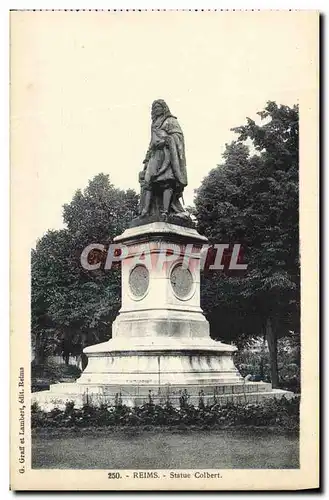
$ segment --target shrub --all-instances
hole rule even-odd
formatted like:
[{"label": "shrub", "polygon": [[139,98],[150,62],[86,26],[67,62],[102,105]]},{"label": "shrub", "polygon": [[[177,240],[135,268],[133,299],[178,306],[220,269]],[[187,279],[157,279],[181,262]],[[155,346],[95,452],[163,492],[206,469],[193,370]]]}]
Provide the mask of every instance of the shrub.
[{"label": "shrub", "polygon": [[118,397],[114,405],[103,404],[99,406],[94,406],[90,404],[86,404],[80,409],[75,408],[72,402],[67,403],[64,410],[55,408],[49,412],[42,411],[35,402],[31,409],[31,423],[33,428],[46,427],[99,427],[110,426],[114,427],[133,426],[163,426],[183,428],[194,426],[205,428],[214,427],[246,426],[269,427],[280,427],[286,429],[296,430],[299,426],[299,396],[289,400],[285,398],[265,400],[261,403],[246,403],[236,404],[231,402],[221,405],[215,402],[209,405],[205,405],[201,394],[198,408],[190,404],[187,393],[182,393],[179,408],[175,408],[168,399],[164,404],[154,404],[151,395],[148,402],[143,405],[132,408],[125,406]]},{"label": "shrub", "polygon": [[[281,388],[292,391],[296,393],[300,393],[300,347],[298,341],[294,336],[289,337],[284,337],[278,340],[278,362],[280,385]],[[270,359],[267,347],[264,346],[255,351],[253,351],[248,348],[240,350],[234,355],[235,363],[243,378],[251,374],[251,380],[257,381],[262,380],[265,382],[271,382],[270,369]]]}]

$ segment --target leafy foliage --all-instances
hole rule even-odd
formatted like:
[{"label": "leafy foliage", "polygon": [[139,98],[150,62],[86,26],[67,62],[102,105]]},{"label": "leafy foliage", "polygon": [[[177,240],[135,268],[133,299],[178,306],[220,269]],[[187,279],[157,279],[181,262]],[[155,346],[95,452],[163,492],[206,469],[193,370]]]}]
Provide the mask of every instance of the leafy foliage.
[{"label": "leafy foliage", "polygon": [[[247,275],[225,275],[219,271],[203,275],[203,292],[202,303],[212,327],[212,336],[244,343],[249,335],[268,334],[272,355],[272,383],[278,384],[276,364],[276,338],[292,331],[299,332],[300,284],[299,249],[299,228],[298,141],[298,107],[279,106],[273,102],[268,102],[264,110],[258,113],[263,121],[260,125],[248,118],[247,125],[232,129],[239,135],[238,140],[226,146],[223,163],[211,171],[197,191],[195,202],[195,214],[200,232],[204,233],[212,243],[240,243],[243,248],[243,259],[248,265]],[[253,150],[244,141],[251,142]],[[220,331],[217,325],[223,325]]]},{"label": "leafy foliage", "polygon": [[[102,269],[90,271],[84,269],[80,262],[81,253],[86,246],[92,243],[108,244],[127,227],[128,222],[137,214],[138,196],[133,190],[124,191],[117,189],[110,183],[108,175],[100,174],[91,180],[85,190],[76,192],[71,203],[64,205],[63,214],[65,229],[48,231],[38,242],[31,258],[32,274],[32,336],[38,362],[42,362],[48,353],[62,353],[66,358],[71,354],[79,354],[84,346],[110,339],[111,331],[110,326],[118,311],[120,304],[120,268],[106,270]],[[104,259],[104,255],[96,252],[93,256],[93,263]]]},{"label": "leafy foliage", "polygon": [[228,403],[221,405],[217,403],[210,405],[202,405],[198,407],[188,404],[175,408],[169,400],[164,404],[155,404],[150,401],[143,405],[131,408],[124,405],[110,405],[104,404],[97,406],[87,404],[80,408],[75,408],[73,402],[68,402],[63,410],[55,408],[49,412],[41,411],[37,404],[32,405],[31,420],[32,428],[49,427],[113,427],[162,426],[175,427],[183,429],[193,426],[200,428],[216,428],[240,426],[278,427],[286,429],[295,430],[299,428],[299,397],[288,400],[284,398],[266,400],[261,403],[238,404]]},{"label": "leafy foliage", "polygon": [[81,370],[76,366],[71,364],[67,365],[65,364],[59,365],[48,361],[44,364],[38,364],[34,362],[31,365],[31,388],[32,392],[34,392],[46,389],[48,390],[51,384],[62,382],[74,382],[81,374]]},{"label": "leafy foliage", "polygon": [[[301,387],[300,370],[300,349],[299,336],[295,335],[278,339],[278,369],[281,388],[300,394]],[[270,366],[270,357],[268,349],[265,349],[264,343],[261,349],[256,350],[249,347],[239,350],[235,355],[235,363],[243,378],[249,375],[253,376],[251,380],[269,382],[271,379]]]}]

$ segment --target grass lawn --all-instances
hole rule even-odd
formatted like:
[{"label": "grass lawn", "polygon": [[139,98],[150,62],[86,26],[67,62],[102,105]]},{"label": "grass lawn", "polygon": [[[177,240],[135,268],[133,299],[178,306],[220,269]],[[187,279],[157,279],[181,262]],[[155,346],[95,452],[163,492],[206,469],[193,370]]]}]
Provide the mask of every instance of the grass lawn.
[{"label": "grass lawn", "polygon": [[246,469],[250,468],[261,469],[299,468],[299,439],[297,433],[287,433],[283,431],[267,429],[180,430],[154,428],[147,430],[139,428],[113,429],[33,429],[32,440],[32,467],[50,469],[165,469],[199,469],[204,468],[225,469],[233,468]]}]

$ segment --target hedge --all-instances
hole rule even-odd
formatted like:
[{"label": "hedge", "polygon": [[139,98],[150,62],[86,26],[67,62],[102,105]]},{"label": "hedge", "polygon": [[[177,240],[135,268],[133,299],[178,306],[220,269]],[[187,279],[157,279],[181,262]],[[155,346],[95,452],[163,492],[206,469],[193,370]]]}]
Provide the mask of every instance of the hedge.
[{"label": "hedge", "polygon": [[295,397],[289,400],[285,398],[265,400],[264,402],[251,404],[246,403],[242,404],[228,403],[221,405],[217,403],[210,405],[205,405],[201,396],[198,407],[190,405],[187,398],[181,397],[180,408],[175,408],[169,400],[164,404],[154,404],[150,396],[148,403],[131,408],[122,404],[121,398],[117,397],[114,405],[106,405],[94,406],[86,403],[82,408],[75,408],[73,402],[68,402],[64,410],[56,408],[48,412],[42,411],[35,402],[32,406],[31,420],[32,428],[49,427],[73,427],[140,426],[176,426],[181,427],[196,426],[204,428],[216,428],[240,426],[277,427],[293,430],[299,429],[299,409],[300,397]]}]

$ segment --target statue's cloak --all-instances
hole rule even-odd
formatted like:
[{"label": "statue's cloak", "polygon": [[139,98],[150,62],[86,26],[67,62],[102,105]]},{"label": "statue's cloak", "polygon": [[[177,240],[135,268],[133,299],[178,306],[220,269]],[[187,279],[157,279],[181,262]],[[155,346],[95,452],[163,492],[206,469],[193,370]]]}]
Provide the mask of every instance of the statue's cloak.
[{"label": "statue's cloak", "polygon": [[[158,118],[152,123],[151,132],[151,141],[144,161],[147,165],[146,180],[151,180],[153,174],[157,174],[166,163],[167,167],[164,172],[154,179],[153,182],[158,183],[165,182],[169,180],[175,180],[181,192],[187,184],[187,178],[185,152],[184,136],[176,117],[169,115]],[[158,142],[166,137],[166,146],[158,147]]]},{"label": "statue's cloak", "polygon": [[168,137],[168,146],[170,151],[171,167],[176,181],[184,187],[187,185],[187,173],[186,168],[185,149],[184,138],[183,133],[179,124],[176,118],[172,116],[168,116],[162,123],[161,128],[163,130],[167,133]]}]

